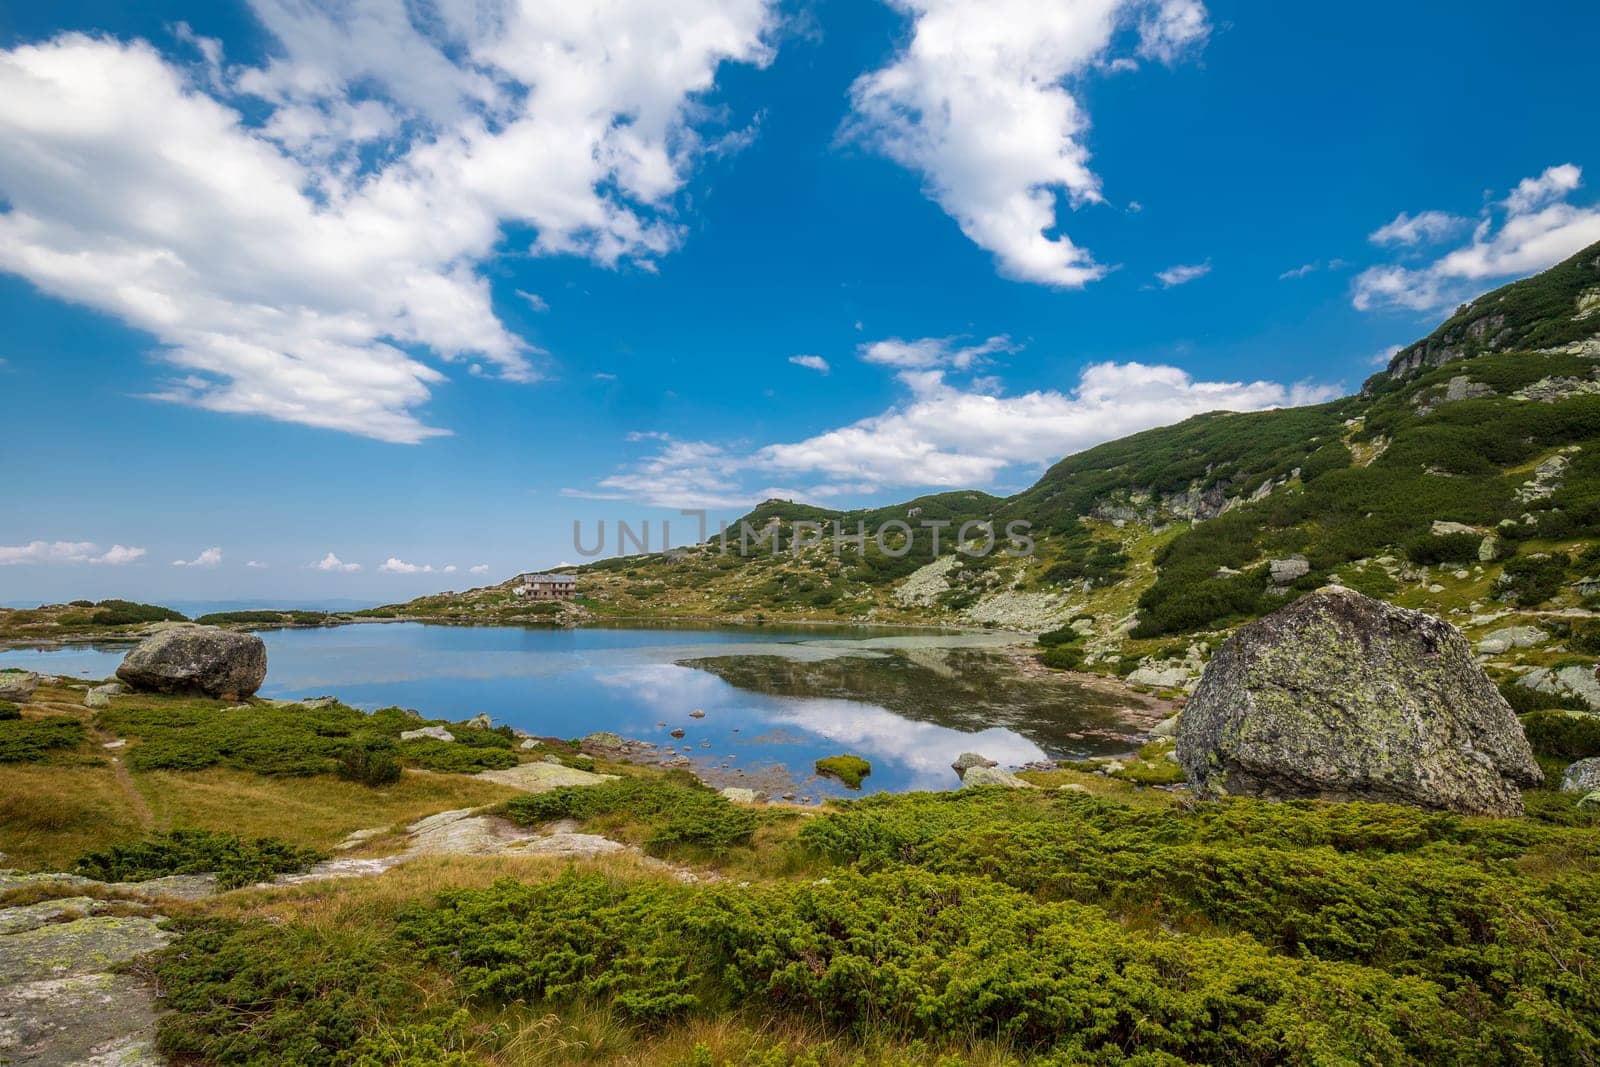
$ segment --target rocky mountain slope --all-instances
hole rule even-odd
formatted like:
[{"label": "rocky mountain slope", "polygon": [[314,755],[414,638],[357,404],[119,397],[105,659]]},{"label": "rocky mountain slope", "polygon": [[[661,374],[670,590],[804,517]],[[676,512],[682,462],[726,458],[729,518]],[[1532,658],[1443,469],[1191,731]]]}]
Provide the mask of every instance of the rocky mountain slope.
[{"label": "rocky mountain slope", "polygon": [[[737,534],[677,553],[610,558],[577,569],[586,615],[940,623],[1047,631],[1068,627],[1084,635],[1074,662],[1118,674],[1144,668],[1177,679],[1225,632],[1329,581],[1450,619],[1480,637],[1514,613],[1572,652],[1600,651],[1600,635],[1587,632],[1590,599],[1600,592],[1600,252],[1600,244],[1539,275],[1506,286],[1463,306],[1432,334],[1402,350],[1355,395],[1324,405],[1251,413],[1211,413],[1098,446],[1059,461],[1031,488],[1003,500],[977,491],[947,492],[884,508],[843,511],[770,500],[743,518],[757,532],[775,526],[782,548],[739,552]],[[912,525],[912,551],[893,533],[885,546],[790,549],[797,523],[873,529],[891,519]],[[1037,547],[1029,557],[962,555],[954,541],[961,524],[981,520],[1002,532],[1014,519],[1030,521]],[[509,589],[492,587],[383,610],[466,621],[508,610]],[[1565,658],[1510,649],[1519,664],[1559,669]],[[922,522],[944,520],[937,557]]]}]

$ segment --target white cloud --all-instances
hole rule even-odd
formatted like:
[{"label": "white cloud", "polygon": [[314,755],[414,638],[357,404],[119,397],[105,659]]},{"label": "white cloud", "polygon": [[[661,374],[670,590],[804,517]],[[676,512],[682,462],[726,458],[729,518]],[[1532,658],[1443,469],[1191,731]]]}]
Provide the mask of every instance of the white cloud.
[{"label": "white cloud", "polygon": [[1106,63],[1117,30],[1137,22],[1138,55],[1168,63],[1203,43],[1209,31],[1204,6],[1196,0],[1078,0],[1069,4],[1021,0],[889,0],[913,19],[910,40],[886,67],[860,76],[851,87],[853,113],[842,132],[923,176],[926,194],[951,216],[970,240],[994,255],[1002,275],[1057,287],[1080,287],[1103,276],[1107,270],[1065,233],[1055,236],[1059,193],[1074,207],[1103,201],[1100,179],[1091,169],[1084,139],[1090,120],[1067,83]]},{"label": "white cloud", "polygon": [[682,242],[674,201],[703,150],[700,132],[714,112],[700,103],[723,63],[767,63],[774,0],[616,0],[597,6],[500,2],[412,5],[386,0],[254,0],[254,13],[278,41],[264,67],[226,67],[215,50],[201,67],[173,62],[147,44],[70,34],[0,52],[0,270],[23,276],[52,296],[98,309],[154,336],[175,374],[150,395],[222,412],[253,414],[410,444],[444,432],[417,414],[445,375],[429,360],[472,361],[512,381],[535,380],[539,351],[501,325],[480,268],[508,232],[530,232],[533,255],[580,255],[606,267],[629,261],[646,267]]},{"label": "white cloud", "polygon": [[252,569],[268,569],[269,565],[265,562],[256,560],[248,560],[245,567]]},{"label": "white cloud", "polygon": [[443,573],[448,574],[455,573],[458,569],[456,565],[452,564],[447,564],[441,569]]},{"label": "white cloud", "polygon": [[1303,278],[1319,270],[1321,266],[1320,262],[1311,262],[1296,268],[1284,271],[1278,276],[1279,280],[1298,279]]},{"label": "white cloud", "polygon": [[616,381],[618,376],[614,373],[608,372],[596,372],[593,376],[594,379],[600,381]]},{"label": "white cloud", "polygon": [[1403,346],[1396,344],[1387,347],[1371,356],[1368,361],[1372,366],[1385,366],[1401,351]]},{"label": "white cloud", "polygon": [[[433,573],[434,569],[431,565],[419,565],[407,562],[395,557],[390,557],[378,568],[382,572],[404,574]],[[449,570],[454,570],[453,566]]]},{"label": "white cloud", "polygon": [[135,561],[147,554],[145,549],[125,547],[118,544],[102,552],[97,544],[89,542],[56,542],[34,541],[24,545],[10,546],[0,545],[0,565],[46,565],[67,564],[124,565]]},{"label": "white cloud", "polygon": [[515,294],[520,297],[535,311],[541,313],[548,312],[550,307],[547,301],[538,294],[518,289]]},{"label": "white cloud", "polygon": [[1155,273],[1158,279],[1164,287],[1169,288],[1179,286],[1202,277],[1210,273],[1212,269],[1209,260],[1204,263],[1189,265],[1177,265]]},{"label": "white cloud", "polygon": [[967,370],[985,361],[985,357],[995,353],[1013,351],[1014,347],[1008,335],[995,335],[978,344],[961,344],[958,338],[925,338],[910,340],[895,338],[859,345],[858,350],[860,358],[867,362],[902,369],[952,368],[958,370]]},{"label": "white cloud", "polygon": [[789,363],[820,372],[825,375],[830,372],[830,364],[823,356],[802,354],[789,357]]},{"label": "white cloud", "polygon": [[476,575],[480,575],[487,574],[490,569],[486,563],[469,567],[469,573]]},{"label": "white cloud", "polygon": [[1392,307],[1428,313],[1450,308],[1476,295],[1493,282],[1540,272],[1600,240],[1600,204],[1572,205],[1567,198],[1580,186],[1581,170],[1572,164],[1550,167],[1539,176],[1522,180],[1507,198],[1482,214],[1469,242],[1418,268],[1394,264],[1371,267],[1356,277],[1351,301],[1360,311]]},{"label": "white cloud", "polygon": [[346,563],[339,559],[333,552],[329,552],[324,558],[309,565],[313,569],[328,572],[337,572],[350,573],[359,572],[363,567],[358,563]]},{"label": "white cloud", "polygon": [[173,560],[172,566],[179,567],[214,568],[222,562],[223,553],[220,547],[212,547],[204,550],[193,560]]},{"label": "white cloud", "polygon": [[1380,246],[1413,246],[1420,243],[1437,241],[1469,224],[1470,220],[1435,210],[1427,210],[1412,216],[1402,211],[1390,222],[1369,235],[1369,241]]},{"label": "white cloud", "polygon": [[795,442],[742,450],[715,443],[671,440],[631,468],[601,481],[595,492],[568,491],[569,495],[632,500],[659,507],[730,507],[747,505],[772,496],[813,499],[866,494],[882,489],[920,487],[981,487],[995,484],[1011,467],[1036,467],[1108,440],[1213,410],[1243,411],[1322,402],[1340,395],[1338,386],[1301,383],[1198,381],[1180,368],[1160,365],[1102,363],[1086,367],[1073,391],[1040,390],[1004,397],[993,386],[960,388],[946,381],[944,370],[902,370],[898,376],[909,392],[905,400],[880,414]]}]

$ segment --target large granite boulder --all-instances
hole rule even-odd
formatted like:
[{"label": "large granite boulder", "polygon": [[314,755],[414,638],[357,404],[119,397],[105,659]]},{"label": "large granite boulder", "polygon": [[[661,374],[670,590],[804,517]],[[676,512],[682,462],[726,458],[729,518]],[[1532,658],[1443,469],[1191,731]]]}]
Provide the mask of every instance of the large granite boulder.
[{"label": "large granite boulder", "polygon": [[1472,648],[1457,629],[1424,613],[1398,608],[1344,588],[1328,586],[1238,630],[1212,658],[1180,720],[1176,752],[1189,782],[1201,796],[1244,795],[1397,802],[1468,813],[1515,815],[1523,810],[1519,788],[1537,786],[1543,779],[1514,713],[1474,659]]},{"label": "large granite boulder", "polygon": [[197,692],[227,700],[237,700],[250,696],[259,688],[266,674],[266,650],[261,638],[215,627],[185,626],[160,631],[129,652],[116,672],[119,678],[137,690],[164,692]]}]

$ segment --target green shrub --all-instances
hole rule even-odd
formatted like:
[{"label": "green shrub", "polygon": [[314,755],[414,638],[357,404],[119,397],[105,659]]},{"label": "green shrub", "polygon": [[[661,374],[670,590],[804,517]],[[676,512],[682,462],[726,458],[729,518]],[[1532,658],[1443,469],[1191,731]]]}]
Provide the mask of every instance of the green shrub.
[{"label": "green shrub", "polygon": [[1069,626],[1057,629],[1040,633],[1037,637],[1037,644],[1044,648],[1080,643],[1085,636]]},{"label": "green shrub", "polygon": [[194,829],[178,829],[154,832],[141,840],[82,855],[73,867],[76,874],[103,881],[143,881],[174,874],[217,873],[219,886],[226,889],[264,881],[277,874],[303,871],[321,858],[317,851],[296,846],[275,838],[244,839],[231,833]]},{"label": "green shrub", "polygon": [[649,827],[645,850],[657,855],[683,847],[721,854],[736,846],[748,845],[759,822],[755,813],[735,805],[695,781],[623,778],[588,787],[568,787],[512,799],[502,808],[504,815],[524,825],[538,825],[559,819],[621,816]]},{"label": "green shrub", "polygon": [[38,719],[21,720],[19,711],[17,718],[0,717],[0,763],[37,762],[47,760],[64,751],[76,749],[82,745],[86,737],[84,725],[75,719],[61,716]]},{"label": "green shrub", "polygon": [[394,706],[370,714],[338,704],[320,708],[255,706],[236,709],[197,704],[107,709],[96,720],[106,730],[137,739],[125,758],[135,770],[198,770],[221,765],[271,776],[294,776],[338,772],[342,757],[352,745],[393,746],[395,754],[430,770],[467,772],[514,766],[518,761],[505,736],[496,731],[455,729],[458,735],[472,735],[454,744],[425,739],[395,744],[400,732],[431,724]]},{"label": "green shrub", "polygon": [[144,604],[123,600],[112,599],[99,602],[94,621],[103,625],[136,625],[167,621],[188,622],[187,615],[160,606]]},{"label": "green shrub", "polygon": [[503,748],[486,746],[478,747],[461,741],[447,742],[429,738],[419,738],[400,742],[396,749],[399,756],[421,768],[438,772],[473,773],[484,770],[509,768],[518,764],[519,760],[515,753]]},{"label": "green shrub", "polygon": [[1563,553],[1537,554],[1513,558],[1504,564],[1501,585],[1501,595],[1514,603],[1525,606],[1533,606],[1547,601],[1560,591],[1569,563],[1568,557]]},{"label": "green shrub", "polygon": [[1045,666],[1060,670],[1079,670],[1083,666],[1084,654],[1082,649],[1073,645],[1060,644],[1046,647],[1038,658]]},{"label": "green shrub", "polygon": [[1474,533],[1456,533],[1437,535],[1429,533],[1412,539],[1406,545],[1405,552],[1413,562],[1424,565],[1444,563],[1477,562],[1482,535]]},{"label": "green shrub", "polygon": [[1573,714],[1563,710],[1550,709],[1533,711],[1522,715],[1521,720],[1525,735],[1536,754],[1555,757],[1568,761],[1600,755],[1600,716],[1583,713]]},{"label": "green shrub", "polygon": [[156,956],[149,968],[162,990],[165,1012],[158,1021],[157,1046],[173,1060],[236,1065],[288,1064],[321,1067],[347,1063],[347,1051],[373,1056],[377,1049],[366,1040],[375,1036],[380,1020],[421,1024],[425,1021],[417,969],[389,940],[333,927],[203,919],[177,921],[172,928],[182,938]]},{"label": "green shrub", "polygon": [[381,742],[361,741],[353,742],[340,753],[338,760],[338,773],[341,778],[370,786],[388,785],[398,781],[402,775],[402,768],[394,754],[394,746],[386,740]]},{"label": "green shrub", "polygon": [[815,769],[818,774],[836,779],[851,789],[859,789],[864,778],[871,774],[871,763],[858,755],[842,754],[836,756],[820,758],[815,761]]},{"label": "green shrub", "polygon": [[1588,704],[1581,698],[1571,695],[1554,695],[1541,692],[1519,684],[1514,680],[1505,680],[1498,685],[1499,691],[1514,712],[1519,715],[1546,709],[1561,709],[1583,711],[1589,711]]},{"label": "green shrub", "polygon": [[11,720],[17,720],[21,718],[21,714],[20,707],[15,703],[10,701],[0,700],[0,721]]}]

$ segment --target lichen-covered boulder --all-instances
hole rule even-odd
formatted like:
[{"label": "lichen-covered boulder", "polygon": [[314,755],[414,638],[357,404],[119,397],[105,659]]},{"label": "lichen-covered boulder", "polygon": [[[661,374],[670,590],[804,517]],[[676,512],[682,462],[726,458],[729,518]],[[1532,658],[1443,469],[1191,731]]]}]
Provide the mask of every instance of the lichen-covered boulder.
[{"label": "lichen-covered boulder", "polygon": [[1564,772],[1561,784],[1561,791],[1587,794],[1600,789],[1600,757],[1590,757],[1573,762]]},{"label": "lichen-covered boulder", "polygon": [[39,683],[39,676],[31,671],[0,671],[0,699],[18,703],[24,703],[31,699]]},{"label": "lichen-covered boulder", "polygon": [[1028,782],[1021,779],[1011,772],[994,766],[979,766],[970,767],[963,776],[963,787],[998,786],[1016,789],[1035,788]]},{"label": "lichen-covered boulder", "polygon": [[213,697],[236,701],[252,695],[260,686],[266,674],[266,648],[260,637],[209,626],[184,626],[162,630],[142,642],[126,656],[117,671],[117,677],[137,690],[164,692],[199,692]]},{"label": "lichen-covered boulder", "polygon": [[1538,785],[1543,779],[1515,715],[1475,660],[1470,645],[1455,627],[1423,613],[1404,609],[1331,585],[1237,631],[1212,658],[1178,725],[1177,758],[1200,796],[1241,795],[1397,802],[1468,813],[1515,815],[1523,810],[1519,787]]},{"label": "lichen-covered boulder", "polygon": [[976,767],[994,767],[998,765],[996,761],[977,753],[967,752],[959,755],[951,765],[959,777],[965,778],[967,772]]}]

